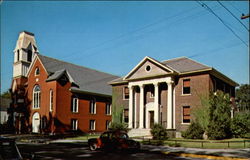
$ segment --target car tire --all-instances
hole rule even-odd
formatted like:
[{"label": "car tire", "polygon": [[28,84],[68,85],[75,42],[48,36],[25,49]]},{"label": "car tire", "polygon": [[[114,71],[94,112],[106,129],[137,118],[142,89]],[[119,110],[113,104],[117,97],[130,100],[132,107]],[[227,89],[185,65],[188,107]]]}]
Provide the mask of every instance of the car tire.
[{"label": "car tire", "polygon": [[91,143],[89,144],[89,148],[92,152],[93,151],[97,150],[97,144],[95,143]]}]

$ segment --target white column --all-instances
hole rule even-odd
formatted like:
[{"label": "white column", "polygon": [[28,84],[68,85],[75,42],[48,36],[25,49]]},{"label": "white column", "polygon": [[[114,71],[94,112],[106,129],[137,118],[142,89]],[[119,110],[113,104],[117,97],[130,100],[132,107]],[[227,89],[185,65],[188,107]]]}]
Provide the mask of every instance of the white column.
[{"label": "white column", "polygon": [[158,83],[154,83],[154,123],[159,123],[159,90]]},{"label": "white column", "polygon": [[135,92],[133,92],[134,100],[134,128],[137,128],[137,98]]},{"label": "white column", "polygon": [[133,87],[131,86],[129,86],[129,117],[128,128],[132,128],[133,127],[132,122],[133,124]]},{"label": "white column", "polygon": [[168,101],[167,106],[167,129],[172,129],[173,127],[173,101],[172,103],[173,99],[172,95],[173,91],[172,84],[174,82],[170,81],[172,82],[167,82],[168,88],[168,98],[167,103]]},{"label": "white column", "polygon": [[139,128],[144,128],[144,85],[140,85],[140,117]]}]

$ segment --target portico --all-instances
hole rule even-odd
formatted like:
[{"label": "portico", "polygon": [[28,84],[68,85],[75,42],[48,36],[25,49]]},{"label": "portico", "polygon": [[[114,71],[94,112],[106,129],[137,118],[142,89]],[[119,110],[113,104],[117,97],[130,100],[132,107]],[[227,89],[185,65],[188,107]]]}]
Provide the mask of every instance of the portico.
[{"label": "portico", "polygon": [[[173,78],[170,76],[167,77],[150,79],[137,81],[132,81],[128,83],[129,91],[129,118],[128,127],[131,128],[138,128],[142,129],[144,128],[148,129],[150,128],[150,124],[155,123],[160,123],[160,109],[161,105],[159,101],[159,84],[163,83],[167,84],[167,97],[162,100],[167,100],[167,111],[163,111],[162,110],[163,114],[167,114],[167,129],[173,129],[175,128],[174,123],[175,119],[174,118],[174,113],[175,111],[173,103],[173,92],[174,88],[173,84]],[[144,89],[146,85],[153,85],[154,87],[154,98],[153,96],[154,101],[149,103],[150,104],[145,104],[145,99],[147,98],[145,95],[145,89]],[[135,87],[139,87],[139,100],[138,100],[135,91]],[[136,103],[136,101],[139,101],[139,103]],[[139,115],[137,112],[139,109]],[[137,124],[137,121],[139,121],[139,124]]]}]

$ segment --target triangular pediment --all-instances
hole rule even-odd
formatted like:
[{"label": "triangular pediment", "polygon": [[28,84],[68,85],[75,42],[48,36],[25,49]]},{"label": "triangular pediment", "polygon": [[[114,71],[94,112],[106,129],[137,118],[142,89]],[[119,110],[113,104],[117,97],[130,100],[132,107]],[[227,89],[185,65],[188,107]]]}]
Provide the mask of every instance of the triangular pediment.
[{"label": "triangular pediment", "polygon": [[154,59],[149,57],[145,57],[138,65],[127,74],[124,78],[124,80],[141,79],[145,78],[161,76],[171,74],[175,73],[174,72],[174,71],[161,63],[158,61],[154,60]]}]

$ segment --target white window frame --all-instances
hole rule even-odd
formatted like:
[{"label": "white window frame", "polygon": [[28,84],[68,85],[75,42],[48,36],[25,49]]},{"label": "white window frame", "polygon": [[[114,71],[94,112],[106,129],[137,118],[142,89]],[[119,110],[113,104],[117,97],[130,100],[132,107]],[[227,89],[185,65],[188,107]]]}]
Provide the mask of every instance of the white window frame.
[{"label": "white window frame", "polygon": [[73,98],[72,101],[73,101],[72,104],[72,112],[74,113],[78,113],[79,99],[77,98]]},{"label": "white window frame", "polygon": [[[40,75],[40,71],[39,67],[36,67],[35,72],[35,76],[36,76]],[[37,73],[38,70],[39,73]]]},{"label": "white window frame", "polygon": [[78,120],[76,119],[71,119],[71,129],[73,130],[77,130],[78,128]]},{"label": "white window frame", "polygon": [[90,114],[96,114],[96,100],[91,100],[90,103]]},{"label": "white window frame", "polygon": [[[35,85],[33,89],[33,106],[32,104],[33,109],[39,109],[40,108],[41,94],[41,89],[39,85]],[[37,87],[39,87],[39,91],[35,91]]]},{"label": "white window frame", "polygon": [[[191,95],[191,79],[190,78],[186,78],[182,80],[182,95]],[[189,86],[190,90],[190,93],[184,93],[184,82],[185,80],[189,80],[190,84],[190,88]]]},{"label": "white window frame", "polygon": [[112,107],[113,106],[109,103],[106,103],[106,106],[105,111],[106,115],[111,115],[112,111],[111,113]]},{"label": "white window frame", "polygon": [[111,121],[110,120],[106,120],[106,130],[108,130],[111,123]]},{"label": "white window frame", "polygon": [[50,112],[54,111],[53,110],[53,91],[54,90],[50,89],[50,100],[49,98],[50,101],[49,103],[50,107]]},{"label": "white window frame", "polygon": [[187,105],[183,106],[182,107],[182,124],[187,124],[187,125],[191,124],[191,114],[190,115],[190,122],[185,122],[183,121],[184,119],[184,109],[185,107],[189,107],[191,113],[191,110],[191,106]]},{"label": "white window frame", "polygon": [[90,122],[90,128],[89,129],[93,131],[95,130],[96,126],[96,122],[97,121],[93,120],[88,121]]}]

